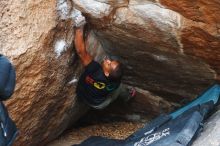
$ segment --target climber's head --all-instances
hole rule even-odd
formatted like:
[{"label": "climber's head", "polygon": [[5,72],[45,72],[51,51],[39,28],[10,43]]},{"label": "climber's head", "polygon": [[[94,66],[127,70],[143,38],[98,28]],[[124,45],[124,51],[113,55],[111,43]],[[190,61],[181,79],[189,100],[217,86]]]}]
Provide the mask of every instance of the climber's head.
[{"label": "climber's head", "polygon": [[103,70],[107,78],[108,77],[110,80],[115,81],[120,81],[122,77],[123,74],[122,65],[117,59],[114,59],[114,57],[106,57],[103,59],[102,66]]}]

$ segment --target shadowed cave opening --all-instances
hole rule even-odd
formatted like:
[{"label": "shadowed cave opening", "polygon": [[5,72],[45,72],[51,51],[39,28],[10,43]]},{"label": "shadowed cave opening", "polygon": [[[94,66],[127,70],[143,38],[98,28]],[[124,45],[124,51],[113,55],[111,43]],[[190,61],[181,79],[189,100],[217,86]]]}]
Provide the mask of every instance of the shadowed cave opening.
[{"label": "shadowed cave opening", "polygon": [[[145,93],[144,95],[138,92],[137,96],[126,103],[123,103],[119,100],[112,104],[104,110],[89,110],[89,112],[75,123],[75,125],[66,131],[64,133],[58,140],[50,145],[57,146],[63,146],[79,144],[86,139],[92,136],[99,136],[112,139],[123,140],[130,136],[139,129],[143,127],[147,123],[157,116],[166,113],[171,111],[169,110],[174,110],[174,106],[166,107],[158,108],[156,103],[154,106],[152,100],[148,103],[149,106],[144,105],[145,104],[142,100],[141,104],[137,104],[141,98],[148,98]],[[193,107],[189,110],[185,111],[182,116],[179,116],[175,119],[171,121],[177,121],[173,123],[176,130],[178,126],[184,124],[184,130],[183,132],[187,129],[189,135],[191,131],[186,125],[190,126],[193,130],[192,125],[194,125],[193,121],[190,122],[191,119],[196,118],[196,116],[190,116],[190,121],[185,121],[190,114],[195,115],[203,112],[207,114],[204,118],[206,122],[205,124],[209,126],[213,124],[212,122],[216,123],[218,118],[217,114],[219,110],[219,106],[209,108],[214,105],[214,102],[217,106],[219,102],[219,97],[220,87],[217,83],[210,88],[204,92],[199,95],[196,99],[189,103],[186,107],[190,108],[189,106],[194,104],[195,107]],[[179,114],[180,110],[178,110],[169,115],[175,116]],[[172,129],[172,122],[170,124],[168,129]],[[160,116],[159,120],[163,120],[164,116]],[[132,108],[135,104],[136,103],[137,108]],[[208,123],[208,119],[212,119],[212,121]],[[172,131],[172,135],[176,135],[174,131]],[[161,105],[161,100],[158,104]],[[199,104],[196,107],[195,104]],[[196,123],[200,125],[202,123]],[[200,133],[201,128],[198,132]],[[185,108],[184,106],[181,110]],[[193,110],[198,110],[196,112]],[[209,109],[208,111],[205,109]],[[144,129],[146,130],[146,126]],[[143,132],[143,128],[141,131]]]},{"label": "shadowed cave opening", "polygon": [[[125,77],[122,82],[136,88],[137,92],[137,96],[126,103],[119,100],[117,100],[112,103],[106,108],[102,110],[89,109],[87,113],[83,116],[70,127],[62,133],[60,137],[48,146],[66,146],[80,143],[91,136],[100,136],[115,139],[124,139],[126,138],[156,117],[162,114],[171,112],[172,111],[187,103],[195,97],[194,95],[200,92],[207,83],[202,80],[196,78],[200,78],[197,73],[189,74],[186,72],[179,72],[182,70],[191,70],[191,68],[188,64],[195,61],[195,68],[204,65],[196,63],[196,60],[189,60],[184,56],[175,56],[176,54],[160,51],[154,48],[149,47],[146,42],[135,40],[130,40],[128,44],[122,41],[118,40],[116,42],[109,40],[107,35],[95,31],[87,35],[90,48],[88,50],[95,48],[91,46],[98,46],[93,53],[99,58],[103,55],[99,48],[104,49],[104,52],[110,55],[120,56],[125,67]],[[168,56],[168,60],[164,61],[159,60],[152,57],[156,54]],[[193,82],[195,85],[198,84],[201,86],[194,88],[187,86],[188,82]],[[135,54],[136,50],[142,51],[140,55]],[[181,61],[178,60],[179,57]]]},{"label": "shadowed cave opening", "polygon": [[[60,137],[56,140],[47,146],[66,146],[80,143],[91,136],[100,136],[115,139],[124,139],[142,127],[147,123],[156,117],[162,114],[170,112],[178,108],[191,100],[189,98],[185,98],[177,94],[171,92],[167,92],[165,89],[159,88],[155,84],[155,92],[152,86],[150,91],[148,91],[135,86],[139,83],[144,80],[155,80],[156,77],[163,78],[160,80],[166,79],[164,82],[167,83],[167,78],[162,74],[170,71],[165,70],[157,76],[150,76],[151,73],[154,74],[155,67],[160,66],[164,64],[157,60],[147,55],[147,62],[146,60],[146,56],[140,56],[137,61],[135,56],[131,56],[131,59],[127,58],[126,54],[127,52],[120,52],[120,49],[116,49],[119,51],[114,53],[113,55],[117,54],[124,59],[127,59],[126,65],[132,64],[134,68],[137,64],[139,64],[145,60],[151,67],[148,68],[139,66],[139,69],[137,73],[133,73],[129,68],[124,69],[127,72],[126,77],[124,80],[126,84],[129,77],[135,77],[136,75],[137,79],[128,84],[132,85],[136,88],[137,94],[135,97],[128,102],[124,103],[118,99],[112,103],[106,108],[102,110],[89,109],[87,113],[83,116],[70,127],[62,133]],[[95,46],[95,42],[94,39],[100,41],[103,49],[116,48],[127,48],[127,46],[115,46],[113,42],[107,42],[95,34],[94,38],[90,37],[92,43],[91,46]],[[136,48],[146,48],[146,46],[134,41],[132,45],[136,44],[136,46],[132,46],[128,47],[130,49],[130,47]],[[138,81],[138,78],[142,78],[142,76],[138,76],[139,72],[141,73],[144,72],[149,73],[140,81]],[[168,68],[167,67],[166,63],[164,68]],[[141,68],[145,68],[143,72]],[[126,56],[125,58],[121,56]]]},{"label": "shadowed cave opening", "polygon": [[[108,30],[97,30],[93,33],[88,33],[89,38],[88,41],[89,50],[98,58],[102,56],[97,47],[95,51],[89,49],[95,49],[91,46],[101,46],[100,48],[104,49],[105,53],[122,57],[122,62],[125,63],[126,68],[125,83],[136,87],[138,93],[136,97],[127,103],[124,103],[120,101],[116,101],[106,108],[102,110],[91,109],[73,125],[65,131],[63,133],[57,140],[60,146],[68,145],[77,144],[91,136],[101,136],[116,139],[124,139],[136,131],[144,125],[159,115],[170,112],[193,99],[193,95],[201,90],[207,83],[198,69],[204,65],[195,59],[168,51],[160,50],[154,46],[142,40],[136,38],[122,37],[126,34],[117,34],[117,29],[109,33]],[[193,83],[194,88],[190,87],[188,82]],[[148,89],[150,91],[142,90],[144,89]],[[54,143],[50,146],[56,146]],[[196,87],[198,83],[200,86]],[[184,95],[184,97],[179,95]]]},{"label": "shadowed cave opening", "polygon": [[109,138],[120,139],[124,139],[136,131],[141,128],[147,123],[159,115],[167,113],[179,107],[181,105],[169,103],[162,98],[142,89],[136,88],[137,92],[136,96],[127,102],[124,102],[119,99],[116,100],[103,110],[89,109],[87,113],[82,117],[73,125],[65,131],[63,133],[56,141],[52,142],[49,146],[66,146],[74,144],[79,144],[84,140],[91,136],[101,136]]}]

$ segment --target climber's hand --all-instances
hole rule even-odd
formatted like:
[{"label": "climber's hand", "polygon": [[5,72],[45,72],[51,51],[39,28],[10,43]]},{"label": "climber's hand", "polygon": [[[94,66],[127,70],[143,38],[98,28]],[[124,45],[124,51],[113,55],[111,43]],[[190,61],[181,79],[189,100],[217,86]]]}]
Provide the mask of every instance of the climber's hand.
[{"label": "climber's hand", "polygon": [[75,9],[74,10],[72,13],[71,18],[73,19],[74,23],[74,27],[80,28],[78,27],[84,27],[84,26],[86,23],[86,19],[85,18],[79,10]]}]

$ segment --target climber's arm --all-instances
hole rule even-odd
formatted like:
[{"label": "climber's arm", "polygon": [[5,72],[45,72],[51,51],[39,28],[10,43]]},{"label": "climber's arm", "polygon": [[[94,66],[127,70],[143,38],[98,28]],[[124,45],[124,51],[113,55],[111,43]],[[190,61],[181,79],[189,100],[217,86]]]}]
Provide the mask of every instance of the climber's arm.
[{"label": "climber's arm", "polygon": [[87,52],[84,39],[83,36],[83,27],[78,27],[80,28],[76,28],[75,35],[75,40],[74,38],[75,46],[77,53],[82,61],[83,65],[86,66],[92,61],[92,56]]}]

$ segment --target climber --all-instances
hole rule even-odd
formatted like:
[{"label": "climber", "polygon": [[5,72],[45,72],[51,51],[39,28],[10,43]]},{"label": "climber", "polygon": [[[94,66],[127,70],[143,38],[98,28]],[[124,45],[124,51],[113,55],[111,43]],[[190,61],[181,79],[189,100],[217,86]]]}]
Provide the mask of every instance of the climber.
[{"label": "climber", "polygon": [[134,97],[136,92],[134,88],[129,88],[124,86],[126,85],[122,84],[121,85],[121,80],[123,72],[122,69],[122,64],[117,60],[113,60],[109,57],[105,57],[100,64],[98,62],[94,61],[91,55],[87,52],[84,40],[84,26],[86,22],[84,17],[82,15],[78,15],[74,20],[75,26],[75,39],[74,39],[76,51],[80,58],[85,68],[85,70],[80,77],[77,87],[76,92],[78,97],[84,101],[87,105],[96,109],[103,109],[116,99],[120,98],[125,101],[127,101],[132,97]]}]

